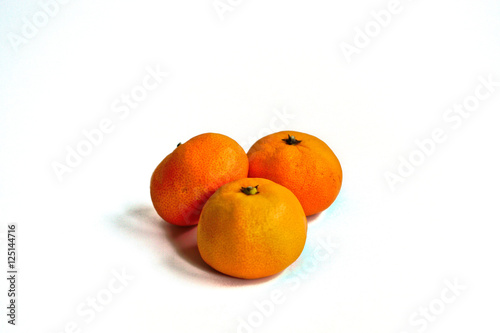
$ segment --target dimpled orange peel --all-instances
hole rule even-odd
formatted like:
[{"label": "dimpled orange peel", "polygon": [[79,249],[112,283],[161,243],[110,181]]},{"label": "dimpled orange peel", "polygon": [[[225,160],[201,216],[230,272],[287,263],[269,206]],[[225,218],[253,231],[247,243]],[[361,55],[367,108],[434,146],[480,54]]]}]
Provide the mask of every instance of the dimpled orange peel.
[{"label": "dimpled orange peel", "polygon": [[307,216],[318,213],[328,208],[335,200],[340,190],[343,176],[340,163],[336,156],[329,146],[317,137],[304,133],[293,131],[282,131],[264,137],[257,141],[249,150],[247,154],[249,161],[249,177],[259,177],[269,179],[290,189],[298,198]]},{"label": "dimpled orange peel", "polygon": [[198,248],[204,261],[216,270],[231,276],[246,279],[253,279],[265,277],[281,272],[295,261],[300,255],[305,245],[307,229],[307,222],[304,212],[300,203],[293,193],[285,187],[267,179],[257,178],[244,178],[224,185],[213,194],[203,208],[198,226],[197,235]]},{"label": "dimpled orange peel", "polygon": [[203,206],[208,199],[219,187],[228,182],[247,177],[248,169],[248,159],[243,149],[236,141],[222,134],[210,133],[205,133],[192,138],[186,142],[178,145],[173,152],[164,158],[154,171],[150,183],[150,192],[153,205],[158,214],[166,221],[176,225],[185,226],[197,224]]}]

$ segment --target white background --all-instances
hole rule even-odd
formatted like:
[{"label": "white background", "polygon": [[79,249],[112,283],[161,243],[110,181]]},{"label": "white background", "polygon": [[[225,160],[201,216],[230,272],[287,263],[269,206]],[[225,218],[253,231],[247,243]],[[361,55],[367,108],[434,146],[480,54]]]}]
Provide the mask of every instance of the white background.
[{"label": "white background", "polygon": [[[500,81],[500,6],[498,1],[401,1],[399,13],[348,62],[341,49],[342,42],[354,45],[357,30],[375,20],[369,13],[387,8],[390,1],[233,1],[232,10],[220,16],[210,1],[73,1],[59,5],[59,11],[32,34],[17,47],[12,41],[43,10],[37,1],[1,0],[0,9],[0,204],[2,271],[6,260],[5,232],[7,223],[18,223],[18,325],[8,331],[52,333],[69,332],[238,332],[292,332],[499,332],[499,283],[499,131],[500,86],[455,128],[443,118],[448,109],[474,95],[482,77]],[[195,228],[183,229],[164,224],[154,211],[149,198],[149,179],[156,165],[179,143],[204,132],[218,132],[236,139],[246,150],[258,138],[276,128],[302,131],[321,137],[336,152],[344,169],[344,183],[338,199],[329,209],[310,221],[307,245],[300,259],[284,273],[263,280],[245,281],[223,276],[207,268],[196,253]],[[113,122],[113,130],[60,181],[53,169],[53,162],[65,163],[68,147],[75,149],[85,138],[83,131],[95,130],[106,117]],[[387,172],[397,173],[401,158],[418,157],[416,141],[428,139],[435,128],[442,128],[447,138],[392,190],[385,178]],[[148,74],[147,67],[170,73],[126,118],[113,111],[114,102],[137,87]],[[94,296],[107,301],[109,283],[114,283],[114,274],[124,271],[133,279],[92,317],[88,301]],[[441,310],[441,294],[447,292],[447,280],[467,287]],[[0,296],[2,333],[6,325],[7,284],[2,272]],[[438,315],[423,321],[414,313],[431,305]],[[333,241],[336,246],[318,258],[319,245]],[[280,304],[268,306],[273,294],[281,294]]]}]

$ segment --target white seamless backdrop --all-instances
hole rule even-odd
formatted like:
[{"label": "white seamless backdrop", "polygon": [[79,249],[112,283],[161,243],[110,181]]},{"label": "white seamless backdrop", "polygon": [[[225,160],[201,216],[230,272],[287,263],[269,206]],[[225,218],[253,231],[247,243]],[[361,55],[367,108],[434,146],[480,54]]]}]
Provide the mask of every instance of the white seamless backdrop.
[{"label": "white seamless backdrop", "polygon": [[[389,0],[338,2],[315,0],[307,2],[247,0],[159,1],[0,0],[0,262],[1,332],[78,333],[125,332],[329,332],[360,333],[499,332],[500,297],[498,188],[500,184],[498,156],[500,91],[500,4],[493,0],[465,1]],[[310,219],[307,243],[301,258],[281,274],[261,280],[245,281],[224,276],[206,268],[196,249],[196,228],[184,229],[168,225],[155,214],[149,196],[149,179],[156,165],[181,142],[204,132],[218,132],[232,137],[247,150],[260,136],[285,129],[307,132],[324,140],[338,155],[344,171],[344,183],[338,199],[328,210]],[[7,324],[8,301],[6,231],[9,223],[17,223],[17,325]]]}]

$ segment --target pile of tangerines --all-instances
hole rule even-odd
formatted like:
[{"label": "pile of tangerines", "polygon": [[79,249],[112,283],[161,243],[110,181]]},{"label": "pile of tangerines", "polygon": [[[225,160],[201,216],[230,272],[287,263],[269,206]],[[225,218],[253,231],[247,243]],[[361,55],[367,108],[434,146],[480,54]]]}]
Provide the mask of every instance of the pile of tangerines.
[{"label": "pile of tangerines", "polygon": [[238,278],[253,279],[273,275],[285,269],[299,257],[305,245],[307,230],[307,216],[316,214],[328,208],[334,201],[339,193],[342,181],[342,170],[338,159],[329,146],[315,136],[293,131],[283,131],[261,138],[250,148],[247,154],[237,142],[224,135],[212,133],[201,134],[180,145],[161,162],[153,172],[150,186],[152,201],[157,212],[165,221],[180,226],[190,226],[198,224],[197,243],[201,256],[206,263],[220,272]]}]

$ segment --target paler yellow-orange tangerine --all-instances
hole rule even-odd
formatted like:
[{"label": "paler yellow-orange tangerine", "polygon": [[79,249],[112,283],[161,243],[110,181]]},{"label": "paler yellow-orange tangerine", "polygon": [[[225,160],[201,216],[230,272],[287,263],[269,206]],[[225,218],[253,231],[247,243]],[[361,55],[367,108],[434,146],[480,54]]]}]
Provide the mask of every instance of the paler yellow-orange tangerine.
[{"label": "paler yellow-orange tangerine", "polygon": [[230,276],[247,279],[254,279],[268,276],[281,272],[295,261],[300,255],[305,245],[307,229],[307,222],[305,214],[299,201],[290,190],[268,179],[256,178],[247,178],[234,181],[220,187],[210,198],[203,207],[198,226],[197,235],[198,248],[204,261],[215,269]]}]

